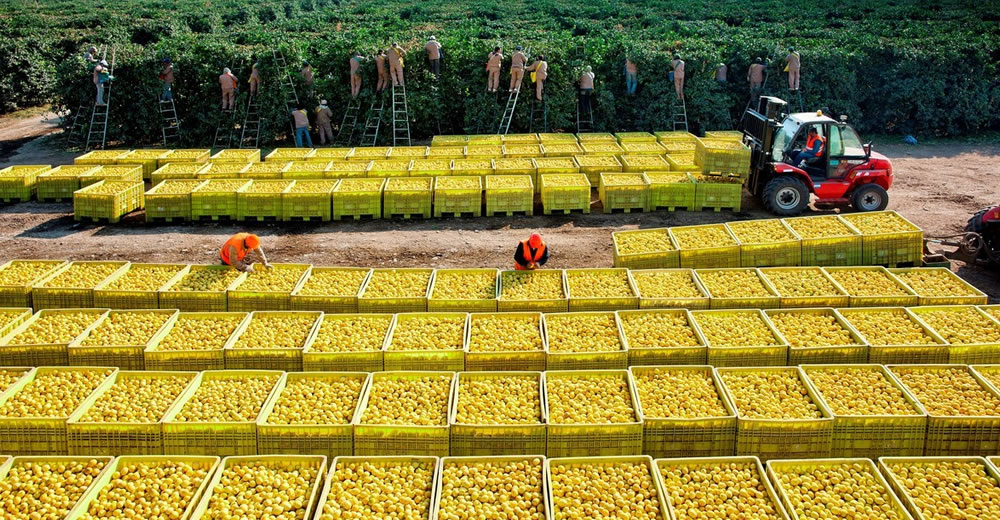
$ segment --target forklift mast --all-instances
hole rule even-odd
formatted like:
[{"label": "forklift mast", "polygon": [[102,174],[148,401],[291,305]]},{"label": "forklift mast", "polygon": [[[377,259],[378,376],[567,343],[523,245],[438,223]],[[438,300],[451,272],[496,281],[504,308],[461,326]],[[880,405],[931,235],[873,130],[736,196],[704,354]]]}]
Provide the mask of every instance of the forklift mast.
[{"label": "forklift mast", "polygon": [[751,149],[751,163],[748,187],[749,191],[754,194],[759,194],[770,178],[771,174],[772,151],[776,134],[787,114],[787,102],[779,98],[770,96],[760,96],[757,109],[749,108],[743,120],[744,143]]}]

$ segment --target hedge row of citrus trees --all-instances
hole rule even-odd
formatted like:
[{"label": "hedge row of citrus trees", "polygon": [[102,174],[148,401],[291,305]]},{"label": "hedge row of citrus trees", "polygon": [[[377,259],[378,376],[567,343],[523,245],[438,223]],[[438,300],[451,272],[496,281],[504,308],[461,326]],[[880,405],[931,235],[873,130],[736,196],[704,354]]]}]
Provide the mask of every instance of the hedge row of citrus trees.
[{"label": "hedge row of citrus trees", "polygon": [[[995,14],[982,4],[944,8],[921,2],[874,4],[851,0],[834,6],[808,6],[789,0],[761,4],[745,0],[707,4],[691,0],[634,2],[549,0],[492,5],[439,0],[381,5],[323,0],[206,3],[182,0],[174,10],[130,0],[107,10],[92,0],[94,9],[77,11],[57,10],[55,0],[4,8],[11,14],[0,22],[0,107],[5,110],[49,101],[66,110],[75,110],[95,93],[80,56],[89,44],[110,43],[117,49],[109,139],[133,146],[156,143],[161,133],[157,102],[159,61],[169,55],[176,67],[175,95],[185,144],[209,145],[220,120],[218,74],[230,66],[245,86],[252,62],[259,61],[264,80],[265,145],[286,137],[288,121],[271,50],[281,49],[295,74],[304,59],[317,71],[310,107],[321,97],[329,100],[338,120],[349,99],[348,60],[354,49],[367,56],[395,41],[411,51],[405,68],[412,135],[424,137],[439,133],[495,133],[506,96],[486,95],[485,56],[498,44],[509,54],[519,44],[535,55],[544,54],[551,68],[547,86],[550,129],[575,131],[576,81],[584,66],[592,66],[596,75],[595,130],[657,130],[670,128],[673,90],[666,77],[671,54],[680,53],[687,63],[687,108],[693,131],[733,127],[749,98],[745,71],[756,56],[772,61],[769,91],[787,98],[781,61],[789,44],[801,51],[803,96],[806,109],[825,107],[847,116],[862,132],[960,135],[1000,128],[998,73],[1000,34]],[[445,52],[441,78],[431,76],[421,48],[431,33],[443,44]],[[622,66],[627,55],[639,65],[640,88],[636,96],[626,96]],[[510,131],[527,131],[530,96],[524,96]],[[364,66],[365,109],[376,79],[371,60]],[[718,62],[729,65],[729,83],[717,84],[712,75]]]}]

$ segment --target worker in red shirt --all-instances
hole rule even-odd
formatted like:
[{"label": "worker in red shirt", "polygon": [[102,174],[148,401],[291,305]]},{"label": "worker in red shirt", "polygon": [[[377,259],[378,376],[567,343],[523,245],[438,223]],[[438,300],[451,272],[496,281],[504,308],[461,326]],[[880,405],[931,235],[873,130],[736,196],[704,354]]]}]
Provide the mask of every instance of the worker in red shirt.
[{"label": "worker in red shirt", "polygon": [[530,236],[528,240],[519,242],[514,255],[515,267],[516,270],[534,270],[544,265],[549,258],[549,252],[546,245],[539,234],[535,233]]},{"label": "worker in red shirt", "polygon": [[222,264],[234,267],[241,271],[250,272],[254,272],[253,259],[257,257],[268,270],[272,268],[267,259],[261,247],[260,239],[257,235],[244,232],[240,232],[235,234],[224,243],[220,251],[220,259]]}]

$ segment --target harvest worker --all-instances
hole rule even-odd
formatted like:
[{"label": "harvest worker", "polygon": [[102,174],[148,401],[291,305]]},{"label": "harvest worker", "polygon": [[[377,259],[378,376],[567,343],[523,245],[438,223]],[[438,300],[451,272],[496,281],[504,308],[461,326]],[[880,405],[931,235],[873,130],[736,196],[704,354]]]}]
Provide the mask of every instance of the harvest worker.
[{"label": "harvest worker", "polygon": [[803,168],[810,159],[822,157],[825,150],[826,139],[819,135],[817,129],[815,126],[809,128],[808,135],[805,149],[798,152],[792,152],[791,156],[792,164],[797,164],[799,168]]},{"label": "harvest worker", "polygon": [[584,113],[591,113],[591,98],[594,88],[594,81],[595,75],[592,71],[592,66],[586,66],[584,71],[579,80],[581,111]]},{"label": "harvest worker", "polygon": [[630,96],[635,95],[637,87],[637,66],[635,62],[631,61],[630,57],[626,57],[624,68],[624,72],[626,83],[626,93]]},{"label": "harvest worker", "polygon": [[302,104],[300,102],[296,110],[292,110],[290,113],[293,119],[295,128],[295,137],[296,147],[303,147],[303,139],[307,142],[309,149],[313,147],[309,130],[309,122],[308,115]]},{"label": "harvest worker", "polygon": [[261,81],[259,70],[259,62],[255,62],[252,66],[252,69],[249,81],[249,87],[250,95],[253,96],[257,95]]},{"label": "harvest worker", "polygon": [[488,73],[488,86],[487,91],[491,93],[498,92],[499,84],[500,70],[502,65],[503,57],[501,51],[501,47],[497,46],[494,51],[489,54],[486,66],[486,70]]},{"label": "harvest worker", "polygon": [[539,102],[543,100],[543,95],[544,83],[547,78],[547,63],[543,55],[539,55],[533,64],[525,69],[529,72],[533,72],[532,79],[536,85],[536,98]]},{"label": "harvest worker", "polygon": [[97,47],[91,46],[85,54],[84,58],[88,68],[88,72],[92,72],[99,62],[97,55]]},{"label": "harvest worker", "polygon": [[362,83],[362,78],[360,74],[361,64],[362,59],[358,51],[354,51],[349,61],[350,69],[350,77],[352,97],[356,97],[359,95]]},{"label": "harvest worker", "polygon": [[534,270],[544,265],[549,260],[549,253],[546,245],[539,234],[533,233],[528,240],[520,242],[517,247],[514,256],[516,270]]},{"label": "harvest worker", "polygon": [[233,235],[224,243],[220,251],[220,258],[222,265],[232,266],[241,271],[250,272],[254,272],[253,262],[252,259],[258,256],[265,268],[272,269],[261,247],[260,239],[257,235],[244,232],[240,232]]},{"label": "harvest worker", "polygon": [[303,66],[300,71],[300,76],[307,87],[312,87],[314,80],[314,73],[312,67],[307,61],[303,61]]},{"label": "harvest worker", "polygon": [[219,77],[219,81],[222,93],[222,110],[232,110],[234,107],[235,92],[238,87],[238,80],[229,68],[224,68],[223,72]]},{"label": "harvest worker", "polygon": [[388,86],[389,80],[389,76],[386,64],[386,54],[384,49],[380,49],[375,58],[378,82],[377,83],[376,93],[380,93]]},{"label": "harvest worker", "polygon": [[757,57],[748,69],[747,78],[750,84],[751,92],[754,92],[762,88],[766,66],[760,57]]},{"label": "harvest worker", "polygon": [[800,63],[800,57],[799,53],[795,51],[793,47],[788,48],[789,53],[786,57],[786,65],[785,70],[788,74],[788,79],[789,89],[794,91],[799,89]]},{"label": "harvest worker", "polygon": [[715,71],[714,76],[715,81],[721,84],[727,82],[728,68],[725,63],[719,63]]},{"label": "harvest worker", "polygon": [[323,99],[320,103],[320,105],[316,110],[316,114],[315,123],[317,127],[321,144],[326,144],[328,140],[332,143],[333,138],[331,122],[333,114],[327,104],[327,100]]},{"label": "harvest worker", "polygon": [[685,63],[679,54],[675,54],[673,60],[671,61],[672,75],[675,91],[677,95],[677,99],[683,99],[683,95],[685,72]]},{"label": "harvest worker", "polygon": [[93,70],[93,80],[96,86],[97,91],[96,98],[96,105],[101,106],[107,106],[104,97],[105,85],[114,79],[110,74],[106,60],[101,60],[95,67]]},{"label": "harvest worker", "polygon": [[390,73],[394,86],[404,86],[403,71],[403,59],[406,53],[397,43],[392,43],[387,55],[389,63]]},{"label": "harvest worker", "polygon": [[432,34],[425,46],[425,50],[429,61],[431,71],[436,77],[440,77],[441,45],[436,39]]},{"label": "harvest worker", "polygon": [[519,92],[527,59],[520,46],[516,46],[515,52],[512,56],[511,71],[511,77],[509,90],[515,92]]},{"label": "harvest worker", "polygon": [[168,101],[172,99],[172,84],[174,81],[174,74],[171,59],[169,57],[162,59],[163,68],[159,76],[162,86],[160,98],[163,101]]}]

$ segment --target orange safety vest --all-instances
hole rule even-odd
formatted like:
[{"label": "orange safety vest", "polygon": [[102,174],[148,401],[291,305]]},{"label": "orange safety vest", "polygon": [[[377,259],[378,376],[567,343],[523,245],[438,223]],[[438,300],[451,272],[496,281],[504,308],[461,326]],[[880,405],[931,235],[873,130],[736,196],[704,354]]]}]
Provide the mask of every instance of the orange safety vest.
[{"label": "orange safety vest", "polygon": [[[531,252],[531,248],[527,241],[525,240],[520,242],[523,249],[525,258],[531,263],[536,263],[541,260],[545,252],[546,248],[544,241],[532,256]],[[515,264],[516,270],[525,270],[528,266],[517,263]]]},{"label": "orange safety vest", "polygon": [[821,144],[820,148],[815,157],[822,157],[825,150],[825,143],[826,141],[824,137],[817,135],[815,136],[810,136],[807,141],[806,148],[807,150],[811,150],[816,140],[820,140]]},{"label": "orange safety vest", "polygon": [[242,232],[244,233],[236,233],[224,243],[220,252],[220,256],[223,262],[228,265],[232,265],[229,249],[231,247],[235,248],[237,255],[237,261],[242,261],[250,251],[245,244],[245,240],[249,235],[249,233]]}]

